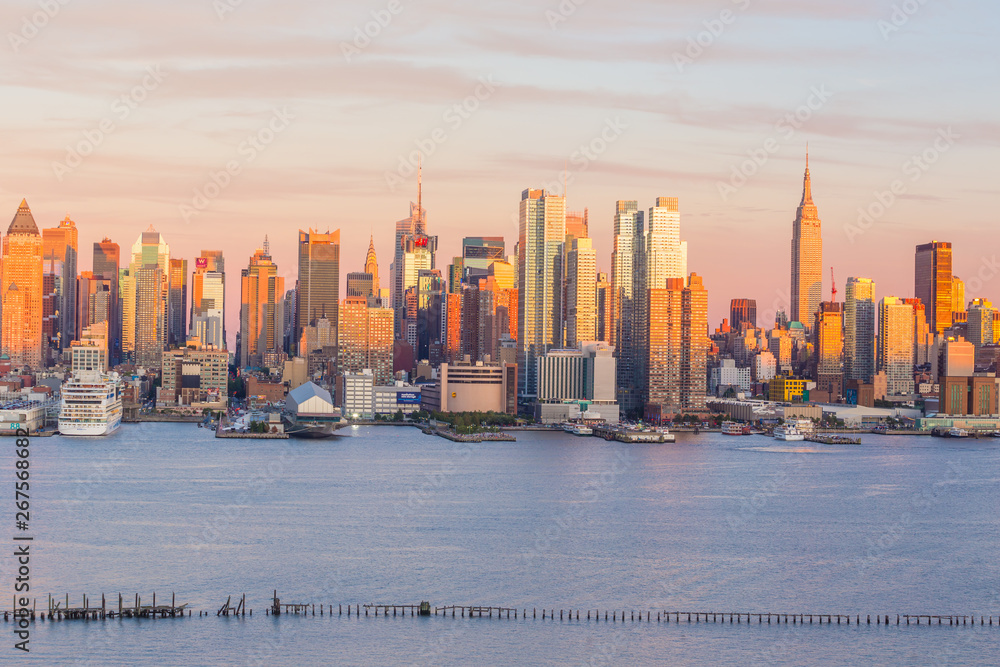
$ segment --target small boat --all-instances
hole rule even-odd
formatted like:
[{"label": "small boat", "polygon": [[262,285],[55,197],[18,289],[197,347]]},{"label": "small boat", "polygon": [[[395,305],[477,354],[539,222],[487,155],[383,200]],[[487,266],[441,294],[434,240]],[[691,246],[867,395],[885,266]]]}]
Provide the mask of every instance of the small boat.
[{"label": "small boat", "polygon": [[946,432],[946,437],[953,438],[966,438],[970,437],[970,433],[967,430],[955,427],[953,427]]},{"label": "small boat", "polygon": [[804,441],[805,435],[794,426],[790,425],[776,427],[774,431],[774,436],[777,440],[786,441]]},{"label": "small boat", "polygon": [[724,435],[733,436],[751,435],[750,425],[740,423],[738,422],[727,421],[722,423],[721,433]]}]

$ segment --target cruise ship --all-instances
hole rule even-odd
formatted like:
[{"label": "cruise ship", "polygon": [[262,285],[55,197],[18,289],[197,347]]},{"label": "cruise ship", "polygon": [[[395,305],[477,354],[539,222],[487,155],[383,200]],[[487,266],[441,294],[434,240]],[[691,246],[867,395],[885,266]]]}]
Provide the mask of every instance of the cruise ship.
[{"label": "cruise ship", "polygon": [[101,436],[111,434],[120,427],[123,415],[123,400],[120,379],[117,373],[104,373],[97,371],[82,371],[77,373],[61,387],[62,400],[58,423],[58,431],[64,436]]}]

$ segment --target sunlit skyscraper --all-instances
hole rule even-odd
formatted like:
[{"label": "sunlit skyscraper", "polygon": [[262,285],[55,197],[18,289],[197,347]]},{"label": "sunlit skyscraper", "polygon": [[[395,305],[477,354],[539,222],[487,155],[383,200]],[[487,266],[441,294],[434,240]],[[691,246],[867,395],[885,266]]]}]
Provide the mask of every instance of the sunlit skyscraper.
[{"label": "sunlit skyscraper", "polygon": [[519,290],[518,313],[518,372],[519,396],[534,397],[537,391],[537,358],[561,343],[562,279],[560,267],[565,239],[566,210],[564,197],[551,195],[543,190],[526,189],[522,193],[519,211],[518,279]]},{"label": "sunlit skyscraper", "polygon": [[50,325],[45,327],[50,346],[57,351],[66,348],[76,336],[76,284],[78,257],[78,231],[75,224],[68,215],[55,227],[42,229],[44,282],[48,286],[43,297],[49,304],[43,304],[43,309],[47,314]]},{"label": "sunlit skyscraper", "polygon": [[278,267],[272,260],[266,240],[263,248],[258,248],[249,261],[249,267],[241,270],[241,298],[239,363],[242,368],[263,366],[265,354],[282,352],[283,336],[284,278],[277,275]]},{"label": "sunlit skyscraper", "polygon": [[42,328],[43,256],[42,238],[26,201],[22,200],[3,240],[2,262],[0,269],[2,280],[2,352],[7,354],[15,367],[26,366],[37,368],[41,367],[44,340]]},{"label": "sunlit skyscraper", "polygon": [[169,247],[163,237],[151,226],[141,234],[131,248],[130,263],[121,287],[123,299],[128,298],[131,303],[123,305],[123,330],[127,328],[131,336],[123,336],[123,347],[133,361],[139,365],[159,369],[163,351],[167,342],[167,307],[170,261]]},{"label": "sunlit skyscraper", "polygon": [[192,276],[192,298],[190,332],[191,336],[198,337],[203,346],[214,346],[220,349],[226,349],[225,310],[225,271],[223,253],[218,250],[203,250],[199,257],[195,259],[195,270]]},{"label": "sunlit skyscraper", "polygon": [[916,246],[915,259],[915,297],[920,299],[927,307],[927,319],[932,332],[941,334],[952,325],[952,311],[953,259],[951,242],[933,242]]},{"label": "sunlit skyscraper", "polygon": [[793,225],[793,236],[791,244],[791,320],[800,322],[808,327],[812,323],[814,314],[818,311],[822,295],[822,246],[821,221],[818,215],[818,210],[812,199],[810,174],[807,154],[802,198]]},{"label": "sunlit skyscraper", "polygon": [[913,364],[914,354],[914,310],[913,305],[900,298],[888,296],[879,301],[879,328],[877,366],[879,371],[885,371],[887,376],[887,390],[890,395],[908,395],[914,392]]},{"label": "sunlit skyscraper", "polygon": [[[311,229],[307,231],[299,230],[298,243],[298,278],[296,320],[296,342],[300,339],[305,326],[314,326],[319,319],[328,319],[334,330],[332,335],[335,342],[338,319],[340,288],[340,230],[324,233],[319,233]],[[300,350],[300,354],[307,352]]]},{"label": "sunlit skyscraper", "polygon": [[814,316],[814,323],[811,331],[814,344],[814,377],[819,391],[828,392],[831,401],[835,401],[843,395],[844,383],[844,347],[843,304],[836,302],[821,302]]}]

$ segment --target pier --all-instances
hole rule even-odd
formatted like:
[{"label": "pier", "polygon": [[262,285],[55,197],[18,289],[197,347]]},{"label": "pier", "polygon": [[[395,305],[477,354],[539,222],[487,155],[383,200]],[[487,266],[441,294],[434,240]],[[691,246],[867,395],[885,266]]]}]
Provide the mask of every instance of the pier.
[{"label": "pier", "polygon": [[[350,604],[282,603],[275,589],[266,615],[276,616],[287,615],[302,617],[377,618],[428,617],[588,623],[655,623],[663,625],[712,624],[769,626],[859,626],[897,627],[920,626],[958,627],[1000,627],[1000,617],[973,614],[883,613],[877,614],[729,611],[680,611],[664,609],[536,608],[484,605],[455,605],[433,606],[428,602]],[[26,618],[32,622],[80,620],[184,618],[193,616],[188,604],[177,605],[175,595],[171,593],[170,604],[157,604],[155,592],[149,604],[144,604],[140,595],[136,594],[133,603],[126,604],[120,593],[116,605],[110,605],[103,594],[99,606],[84,594],[81,606],[70,606],[69,595],[60,600],[49,596],[46,610],[38,613],[33,599],[31,609],[3,610],[3,621],[8,622]],[[234,604],[232,595],[216,612],[215,617],[253,617],[253,611],[247,607],[247,597],[244,593]],[[210,618],[210,612],[199,611],[198,618]]]}]

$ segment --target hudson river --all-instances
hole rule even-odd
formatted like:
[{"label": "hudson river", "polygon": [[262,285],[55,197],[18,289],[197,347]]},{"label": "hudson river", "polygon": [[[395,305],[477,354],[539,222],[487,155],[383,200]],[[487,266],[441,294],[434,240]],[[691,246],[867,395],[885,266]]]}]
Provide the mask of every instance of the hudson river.
[{"label": "hudson river", "polygon": [[[5,624],[4,664],[86,665],[523,664],[807,664],[992,665],[1000,655],[1000,627],[895,626],[896,614],[1000,615],[1000,441],[864,435],[862,447],[780,443],[769,438],[679,434],[677,444],[627,445],[562,434],[518,433],[518,442],[459,445],[406,428],[363,427],[331,441],[218,440],[195,425],[136,424],[104,439],[37,438],[31,442],[32,592],[43,609],[49,593],[79,606],[83,593],[117,608],[117,595],[169,602],[172,591],[196,610],[190,619],[35,622],[28,656],[14,650],[13,624]],[[274,588],[284,603],[347,604],[377,603],[504,606],[529,609],[529,619],[387,618],[264,616]],[[656,610],[872,615],[872,626],[696,623],[656,623]],[[541,609],[653,610],[653,623],[541,620]],[[5,541],[14,544],[12,439],[0,471]],[[214,613],[227,599],[245,594],[254,617],[217,618]],[[15,574],[10,556],[2,559],[2,584],[9,609]],[[875,614],[891,615],[891,626],[874,625]]]}]

